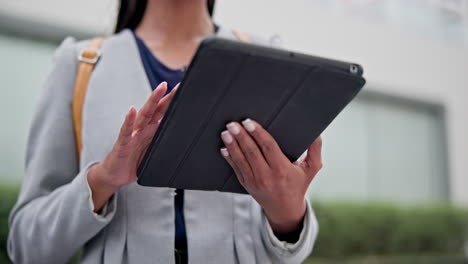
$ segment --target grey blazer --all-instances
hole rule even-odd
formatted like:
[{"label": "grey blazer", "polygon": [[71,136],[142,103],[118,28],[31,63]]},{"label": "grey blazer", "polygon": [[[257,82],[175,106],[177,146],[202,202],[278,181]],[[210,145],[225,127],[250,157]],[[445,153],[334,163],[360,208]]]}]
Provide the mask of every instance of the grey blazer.
[{"label": "grey blazer", "polygon": [[[135,183],[122,187],[108,202],[105,215],[93,214],[86,174],[90,166],[103,159],[111,149],[125,115],[130,106],[140,107],[152,93],[131,31],[125,30],[106,39],[102,47],[102,56],[91,77],[86,96],[83,113],[83,149],[79,165],[77,160],[71,115],[71,104],[79,51],[87,45],[86,41],[77,42],[71,38],[66,38],[56,52],[54,67],[46,82],[34,116],[29,136],[24,180],[18,200],[10,215],[9,224],[8,252],[14,263],[66,263],[76,251],[84,246],[84,251],[81,263],[174,263],[174,189],[141,187]],[[280,241],[275,237],[261,208],[251,196],[228,193],[197,191],[185,191],[184,210],[190,263],[301,263],[311,252],[318,230],[318,224],[308,201],[307,212],[299,241],[293,244]],[[231,31],[220,28],[218,35],[229,38],[235,38]]]}]

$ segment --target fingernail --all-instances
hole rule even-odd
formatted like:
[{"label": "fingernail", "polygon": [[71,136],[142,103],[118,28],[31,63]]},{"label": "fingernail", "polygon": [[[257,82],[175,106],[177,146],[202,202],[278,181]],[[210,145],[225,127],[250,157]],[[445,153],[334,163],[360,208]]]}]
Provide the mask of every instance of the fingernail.
[{"label": "fingernail", "polygon": [[255,125],[252,121],[252,120],[248,118],[243,121],[242,122],[243,125],[247,131],[252,132],[256,129]]},{"label": "fingernail", "polygon": [[127,112],[126,117],[128,118],[133,111],[134,108],[136,108],[132,105]]},{"label": "fingernail", "polygon": [[225,157],[228,157],[229,155],[229,153],[227,149],[225,148],[221,148],[220,150],[221,154]]},{"label": "fingernail", "polygon": [[226,125],[226,126],[230,133],[235,134],[233,135],[238,135],[240,133],[240,129],[238,125],[236,123],[232,122]]},{"label": "fingernail", "polygon": [[160,87],[165,86],[167,87],[167,82],[165,81],[161,83],[159,83],[161,84],[156,87],[162,86]]},{"label": "fingernail", "polygon": [[228,131],[224,131],[221,133],[221,137],[224,143],[227,144],[231,144],[233,140],[232,136]]}]

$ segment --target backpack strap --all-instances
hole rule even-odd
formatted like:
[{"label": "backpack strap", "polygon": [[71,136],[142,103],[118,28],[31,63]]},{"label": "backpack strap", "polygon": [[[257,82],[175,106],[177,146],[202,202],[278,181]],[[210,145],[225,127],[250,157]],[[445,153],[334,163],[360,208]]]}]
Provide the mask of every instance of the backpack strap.
[{"label": "backpack strap", "polygon": [[79,62],[80,61],[76,77],[73,97],[72,106],[73,123],[74,127],[76,147],[78,157],[78,161],[81,153],[82,145],[81,131],[82,129],[82,112],[87,88],[90,77],[95,65],[99,59],[101,55],[100,51],[100,47],[104,39],[105,38],[100,37],[96,37],[91,40],[86,48],[82,50],[78,57]]},{"label": "backpack strap", "polygon": [[241,41],[247,43],[252,43],[252,40],[250,36],[243,32],[235,30],[233,30],[233,34]]}]

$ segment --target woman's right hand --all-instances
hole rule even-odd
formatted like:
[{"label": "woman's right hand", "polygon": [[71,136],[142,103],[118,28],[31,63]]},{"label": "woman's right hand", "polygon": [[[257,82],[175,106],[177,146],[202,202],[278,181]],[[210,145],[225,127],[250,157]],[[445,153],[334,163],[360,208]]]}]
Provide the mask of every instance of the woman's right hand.
[{"label": "woman's right hand", "polygon": [[92,192],[92,198],[94,206],[94,211],[98,212],[115,192],[123,186],[137,180],[136,172],[139,165],[150,144],[153,137],[177,89],[177,86],[166,96],[164,96],[167,90],[167,83],[163,82],[155,89],[139,112],[132,106],[129,110],[121,127],[119,135],[111,151],[102,162],[98,163],[90,168],[87,176],[88,182]]}]

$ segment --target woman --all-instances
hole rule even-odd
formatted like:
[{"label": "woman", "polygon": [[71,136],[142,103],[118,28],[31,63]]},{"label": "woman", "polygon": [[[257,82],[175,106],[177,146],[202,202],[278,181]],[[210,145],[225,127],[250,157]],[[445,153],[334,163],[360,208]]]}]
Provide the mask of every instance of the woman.
[{"label": "woman", "polygon": [[[103,54],[95,68],[89,83],[84,106],[82,136],[83,147],[78,165],[71,115],[71,103],[79,53],[88,43],[66,39],[56,52],[54,68],[47,81],[35,115],[30,134],[26,160],[26,174],[18,201],[10,216],[9,253],[14,263],[65,263],[79,248],[84,247],[81,263],[242,263],[300,263],[308,256],[313,246],[318,230],[314,213],[305,197],[308,186],[321,167],[321,140],[316,140],[302,159],[292,163],[285,157],[274,140],[259,124],[252,120],[235,120],[229,123],[225,131],[219,131],[225,146],[219,152],[233,168],[239,180],[251,195],[142,187],[136,184],[136,169],[169,104],[177,89],[168,90],[179,81],[203,37],[212,34],[235,39],[232,32],[214,25],[210,17],[213,1],[199,0],[158,0],[138,1],[122,0],[117,25],[116,34],[107,38],[101,48]],[[150,88],[158,86],[152,93]]]}]

